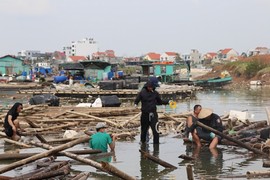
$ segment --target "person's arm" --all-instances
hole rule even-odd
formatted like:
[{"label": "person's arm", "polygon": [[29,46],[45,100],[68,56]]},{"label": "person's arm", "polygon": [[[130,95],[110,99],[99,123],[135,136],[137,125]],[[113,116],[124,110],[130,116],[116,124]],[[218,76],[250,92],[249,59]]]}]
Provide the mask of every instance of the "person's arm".
[{"label": "person's arm", "polygon": [[112,135],[112,141],[109,145],[110,148],[112,152],[115,150],[115,143],[117,135],[116,137],[116,135]]},{"label": "person's arm", "polygon": [[169,100],[162,100],[159,93],[156,91],[155,90],[156,94],[156,97],[157,105],[165,105],[169,104]]},{"label": "person's arm", "polygon": [[135,105],[139,105],[138,104],[141,100],[141,92],[139,93],[138,94],[134,102]]},{"label": "person's arm", "polygon": [[11,126],[13,131],[16,132],[17,130],[17,129],[12,120],[12,116],[10,115],[8,115],[8,122],[10,126]]}]

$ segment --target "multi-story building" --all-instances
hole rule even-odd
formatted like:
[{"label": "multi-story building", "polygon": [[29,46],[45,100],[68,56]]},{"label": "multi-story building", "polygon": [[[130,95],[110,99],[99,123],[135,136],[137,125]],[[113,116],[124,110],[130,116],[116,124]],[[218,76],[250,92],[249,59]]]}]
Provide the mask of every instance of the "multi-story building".
[{"label": "multi-story building", "polygon": [[64,47],[63,50],[66,55],[66,57],[73,56],[84,56],[90,59],[92,59],[92,55],[93,53],[98,51],[98,49],[97,42],[92,38],[85,38],[79,41],[73,41],[71,44],[71,46]]},{"label": "multi-story building", "polygon": [[201,64],[202,62],[202,56],[200,52],[199,54],[199,51],[195,49],[191,49],[191,50],[190,54],[185,54],[181,56],[182,58],[182,60],[187,61],[193,62],[191,63],[193,64]]}]

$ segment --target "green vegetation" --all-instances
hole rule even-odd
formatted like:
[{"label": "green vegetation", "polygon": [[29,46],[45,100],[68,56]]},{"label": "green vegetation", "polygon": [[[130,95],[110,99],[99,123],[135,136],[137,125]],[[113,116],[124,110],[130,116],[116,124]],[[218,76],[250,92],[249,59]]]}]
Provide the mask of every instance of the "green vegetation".
[{"label": "green vegetation", "polygon": [[238,61],[227,63],[225,66],[225,68],[232,72],[238,77],[243,76],[246,78],[251,78],[258,75],[262,75],[268,73],[270,73],[270,56],[253,56],[255,57],[244,58]]}]

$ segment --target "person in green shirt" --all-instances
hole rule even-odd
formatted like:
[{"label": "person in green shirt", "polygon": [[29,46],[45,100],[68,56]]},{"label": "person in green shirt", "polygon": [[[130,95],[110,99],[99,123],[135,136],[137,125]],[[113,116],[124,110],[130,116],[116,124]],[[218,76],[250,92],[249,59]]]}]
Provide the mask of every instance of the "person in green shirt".
[{"label": "person in green shirt", "polygon": [[98,122],[100,123],[97,123],[96,128],[97,133],[96,133],[92,135],[90,141],[89,139],[89,144],[90,148],[97,150],[101,150],[103,152],[108,152],[108,144],[110,148],[113,153],[115,148],[115,144],[116,136],[114,135],[112,135],[112,137],[105,131],[107,127],[106,123],[102,122]]}]

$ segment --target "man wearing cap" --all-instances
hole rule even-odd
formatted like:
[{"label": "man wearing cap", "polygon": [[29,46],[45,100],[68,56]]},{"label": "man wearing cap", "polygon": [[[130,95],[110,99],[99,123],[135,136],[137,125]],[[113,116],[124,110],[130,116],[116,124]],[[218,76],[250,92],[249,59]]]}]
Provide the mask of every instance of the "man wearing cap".
[{"label": "man wearing cap", "polygon": [[159,144],[158,122],[158,115],[156,111],[157,109],[156,105],[168,104],[170,102],[167,100],[163,100],[160,98],[160,94],[156,91],[156,87],[159,87],[158,80],[156,77],[150,77],[148,81],[144,86],[140,92],[138,94],[134,102],[135,103],[135,107],[137,107],[138,103],[141,102],[141,138],[140,136],[141,143],[145,143],[146,141],[147,134],[149,127],[150,126],[152,130],[154,139],[154,144]]},{"label": "man wearing cap", "polygon": [[[199,114],[198,115],[199,122],[200,122],[208,126],[221,132],[223,131],[223,129],[222,122],[220,118],[217,114],[213,113],[213,110],[211,109],[206,108],[202,108]],[[203,139],[210,142],[209,148],[211,149],[216,147],[218,143],[221,139],[221,137],[206,129],[197,126],[196,129],[197,134],[200,139]],[[195,142],[199,144],[201,143],[199,142]]]},{"label": "man wearing cap", "polygon": [[93,149],[101,150],[103,152],[107,152],[108,146],[108,144],[112,152],[115,148],[115,144],[116,136],[112,136],[112,139],[111,137],[107,132],[106,134],[105,130],[107,127],[106,123],[102,122],[98,122],[100,123],[97,123],[96,128],[97,133],[91,136],[91,138],[89,142],[89,146]]}]

